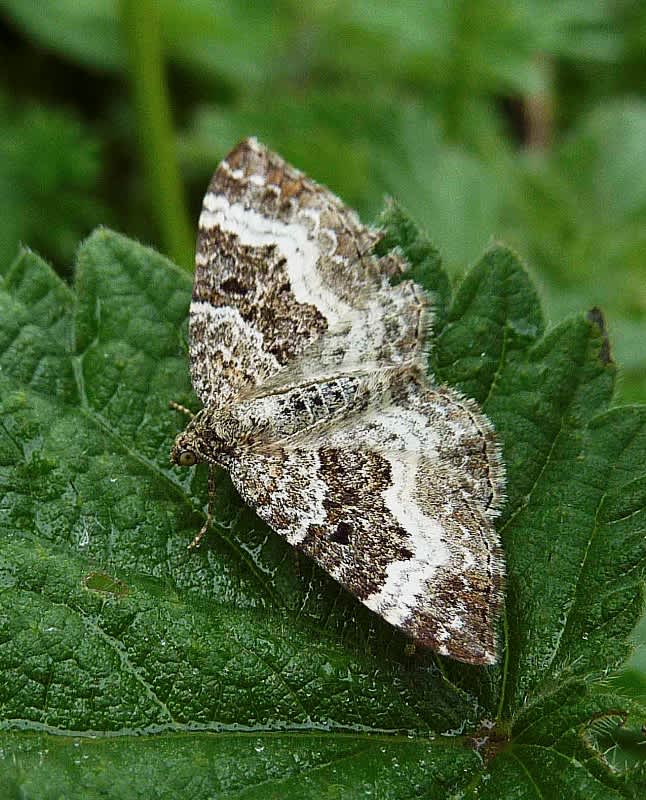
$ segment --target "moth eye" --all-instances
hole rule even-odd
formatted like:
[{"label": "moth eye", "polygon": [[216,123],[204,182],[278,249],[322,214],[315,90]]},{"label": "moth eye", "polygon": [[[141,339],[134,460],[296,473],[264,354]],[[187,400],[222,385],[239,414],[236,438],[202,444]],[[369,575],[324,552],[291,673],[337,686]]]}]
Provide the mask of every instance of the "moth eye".
[{"label": "moth eye", "polygon": [[196,456],[194,452],[190,450],[185,450],[180,453],[179,458],[179,465],[188,467],[193,465],[197,462]]}]

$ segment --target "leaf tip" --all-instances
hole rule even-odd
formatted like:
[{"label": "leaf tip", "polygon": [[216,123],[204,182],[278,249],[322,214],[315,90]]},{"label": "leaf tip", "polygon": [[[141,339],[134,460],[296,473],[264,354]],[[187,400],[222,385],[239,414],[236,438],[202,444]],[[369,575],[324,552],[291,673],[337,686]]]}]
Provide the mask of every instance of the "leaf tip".
[{"label": "leaf tip", "polygon": [[527,275],[529,275],[529,269],[525,260],[517,250],[506,242],[496,238],[492,238],[485,249],[483,256],[486,258],[497,255],[506,259],[508,263],[513,265]]},{"label": "leaf tip", "polygon": [[613,363],[610,344],[607,327],[604,315],[600,308],[595,306],[587,312],[586,317],[587,321],[598,330],[602,338],[602,343],[599,352],[599,358],[604,366]]}]

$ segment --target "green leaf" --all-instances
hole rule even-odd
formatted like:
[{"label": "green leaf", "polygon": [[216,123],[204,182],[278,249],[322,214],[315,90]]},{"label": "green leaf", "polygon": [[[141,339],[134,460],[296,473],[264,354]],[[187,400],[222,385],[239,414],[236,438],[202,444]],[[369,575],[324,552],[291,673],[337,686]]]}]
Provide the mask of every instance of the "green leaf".
[{"label": "green leaf", "polygon": [[643,332],[646,319],[646,301],[644,297],[644,263],[646,259],[646,174],[635,167],[646,159],[646,103],[628,100],[605,102],[587,113],[569,135],[548,157],[525,157],[511,169],[507,215],[510,220],[504,232],[546,277],[545,288],[547,306],[555,318],[561,318],[584,305],[592,306],[603,303],[617,341],[617,354],[623,373],[619,387],[624,397],[646,398],[646,361],[643,345]]},{"label": "green leaf", "polygon": [[[377,164],[385,189],[404,205],[407,211],[423,229],[428,230],[445,258],[451,273],[474,261],[490,240],[491,232],[499,227],[503,201],[502,185],[496,176],[495,161],[489,163],[464,147],[448,141],[442,130],[437,114],[430,115],[426,109],[413,106],[400,111],[395,119],[399,127],[396,147],[385,147]],[[476,113],[478,130],[490,128],[482,112],[470,110],[469,119]],[[498,160],[504,159],[504,150],[496,142],[495,155]]]},{"label": "green leaf", "polygon": [[86,235],[100,220],[108,217],[106,210],[94,198],[100,167],[98,143],[79,120],[68,112],[50,110],[30,104],[16,108],[0,94],[0,199],[3,211],[0,217],[0,273],[15,256],[21,241],[28,241],[51,254],[64,267],[72,263],[79,238]]},{"label": "green leaf", "polygon": [[[202,79],[209,74],[215,84],[217,77],[253,84],[265,79],[273,61],[273,50],[295,25],[287,14],[277,16],[269,3],[219,0],[216,13],[211,0],[186,0],[180,6],[172,0],[160,0],[159,7],[167,52],[173,60],[189,67]],[[82,4],[69,0],[59,0],[55,7],[44,6],[36,0],[0,0],[0,8],[28,36],[48,49],[53,49],[66,58],[85,67],[107,71],[126,71],[126,51],[119,19],[118,0],[86,0]],[[278,36],[278,43],[266,34],[270,14],[273,18],[272,33]],[[244,27],[245,37],[238,34]]]},{"label": "green leaf", "polygon": [[[414,0],[400,0],[399,4],[374,3],[358,0],[338,6],[322,2],[307,3],[296,16],[290,4],[220,0],[216,13],[210,0],[186,0],[181,4],[160,0],[168,49],[177,61],[248,84],[267,77],[263,67],[279,72],[272,56],[277,49],[286,50],[297,69],[306,57],[319,71],[355,73],[382,71],[406,83],[420,83],[456,92],[475,85],[485,92],[521,92],[536,88],[538,79],[533,61],[536,51],[610,61],[618,56],[619,42],[603,0],[571,0],[555,7],[540,0],[484,0],[476,6],[463,3],[448,5],[438,0],[420,4]],[[116,0],[59,0],[52,8],[35,0],[0,0],[0,7],[25,34],[81,64],[113,70],[124,67],[125,55],[118,29]],[[306,53],[289,53],[295,46],[288,34],[299,33]],[[340,39],[352,41],[354,47],[333,47]]]},{"label": "green leaf", "polygon": [[80,738],[54,737],[41,734],[0,734],[0,746],[11,751],[17,763],[4,786],[6,798],[62,797],[83,800],[88,797],[141,797],[170,798],[241,797],[258,800],[295,797],[304,800],[351,798],[371,792],[373,797],[396,799],[405,796],[446,797],[445,791],[465,785],[470,770],[477,766],[478,757],[446,739],[431,749],[428,742],[353,734],[324,735],[299,732],[277,733],[271,737],[230,733],[160,734],[153,736],[126,736],[101,742]]},{"label": "green leaf", "polygon": [[[391,150],[395,145],[393,122],[402,113],[394,100],[386,95],[380,96],[378,102],[370,95],[359,95],[350,86],[337,90],[326,86],[322,89],[312,87],[306,93],[278,88],[272,92],[271,104],[266,103],[266,88],[243,97],[233,110],[224,106],[203,106],[195,113],[190,126],[180,141],[182,162],[195,174],[199,172],[201,184],[208,179],[213,170],[214,157],[225,156],[230,142],[241,140],[251,132],[286,158],[327,185],[367,219],[375,216],[380,210],[384,187],[373,167],[382,160],[384,148]],[[345,154],[343,169],[339,168],[339,151]],[[348,129],[347,120],[353,119],[352,129]]]},{"label": "green leaf", "polygon": [[513,253],[496,245],[452,293],[436,252],[396,206],[385,213],[383,247],[399,246],[412,263],[413,274],[434,292],[437,320],[431,359],[434,373],[479,399],[499,430],[508,472],[508,500],[500,525],[508,560],[508,602],[502,628],[503,662],[489,669],[469,667],[424,652],[410,653],[409,643],[269,530],[238,498],[224,475],[219,486],[213,528],[199,553],[186,548],[205,517],[206,481],[203,469],[177,470],[169,466],[168,450],[183,421],[167,408],[169,398],[192,406],[187,367],[186,316],[190,293],[190,278],[156,253],[106,230],[99,230],[80,248],[72,291],[36,256],[25,250],[8,270],[0,294],[0,730],[0,786],[7,797],[178,796],[304,797],[509,796],[637,797],[639,768],[613,773],[602,756],[603,743],[634,708],[594,682],[626,657],[627,637],[641,610],[644,545],[646,411],[638,406],[608,410],[615,375],[599,313],[574,317],[544,336],[540,308],[530,281]]},{"label": "green leaf", "polygon": [[438,251],[431,243],[419,235],[418,230],[413,222],[397,204],[390,201],[378,221],[383,237],[377,246],[377,254],[384,255],[393,248],[398,247],[411,266],[404,277],[423,283],[431,296],[434,316],[433,323],[433,333],[438,336],[445,324],[451,297],[451,290],[448,276],[442,267],[441,259]]}]

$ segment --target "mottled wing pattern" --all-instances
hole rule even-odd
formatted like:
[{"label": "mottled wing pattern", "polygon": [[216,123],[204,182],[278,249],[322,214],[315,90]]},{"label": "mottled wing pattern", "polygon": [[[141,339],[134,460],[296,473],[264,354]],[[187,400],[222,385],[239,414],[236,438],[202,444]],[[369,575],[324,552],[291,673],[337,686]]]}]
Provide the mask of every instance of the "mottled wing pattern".
[{"label": "mottled wing pattern", "polygon": [[298,435],[267,453],[249,453],[236,464],[230,475],[242,496],[276,530],[311,557],[371,609],[424,644],[443,654],[473,663],[493,663],[496,657],[495,620],[502,603],[503,562],[499,541],[491,523],[500,505],[504,481],[502,464],[490,424],[473,403],[446,387],[427,388],[412,380],[404,386],[395,402],[348,419],[317,442]]},{"label": "mottled wing pattern", "polygon": [[[300,376],[324,364],[344,367],[343,357],[375,361],[421,358],[424,337],[419,335],[427,324],[427,304],[422,292],[409,280],[390,288],[387,278],[404,270],[405,264],[395,253],[380,259],[371,253],[379,235],[361,224],[356,214],[331,193],[250,138],[237,146],[217,168],[204,199],[198,234],[195,283],[190,312],[190,360],[194,389],[204,404],[221,406],[246,389],[252,389],[295,361],[316,339],[327,336],[315,352],[295,369]],[[358,344],[359,349],[346,347],[349,339]]]},{"label": "mottled wing pattern", "polygon": [[[282,434],[262,444],[245,439],[226,451],[226,465],[241,496],[279,533],[310,556],[370,608],[420,641],[442,653],[474,664],[491,664],[496,658],[495,619],[502,602],[503,561],[494,524],[504,489],[503,469],[491,426],[475,404],[447,387],[432,386],[426,375],[426,351],[430,314],[424,291],[409,279],[392,286],[388,279],[405,271],[406,263],[396,252],[378,259],[372,252],[379,235],[360,224],[356,214],[326,190],[250,138],[234,149],[216,171],[204,200],[198,239],[196,276],[190,312],[190,358],[194,388],[206,407],[179,438],[173,453],[177,464],[184,448],[193,459],[224,435],[216,422],[229,407],[265,409],[293,387],[286,425],[280,412],[272,412],[265,424]],[[335,411],[324,386],[336,387]],[[365,386],[355,399],[344,388]],[[205,460],[222,463],[217,451]]]},{"label": "mottled wing pattern", "polygon": [[426,371],[428,359],[426,343],[430,319],[428,301],[421,288],[411,281],[404,281],[395,286],[385,286],[373,294],[363,307],[355,308],[351,317],[345,319],[323,334],[283,368],[266,379],[256,388],[243,392],[248,397],[271,391],[314,382],[322,383],[337,375],[347,375],[407,366]]}]

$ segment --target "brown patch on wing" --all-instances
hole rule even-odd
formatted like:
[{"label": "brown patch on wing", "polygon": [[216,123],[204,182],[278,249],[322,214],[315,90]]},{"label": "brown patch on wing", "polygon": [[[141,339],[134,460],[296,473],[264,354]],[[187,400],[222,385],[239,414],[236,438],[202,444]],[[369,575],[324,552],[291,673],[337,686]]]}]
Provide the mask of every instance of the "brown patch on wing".
[{"label": "brown patch on wing", "polygon": [[309,525],[308,534],[299,546],[328,571],[334,572],[335,576],[349,591],[362,600],[379,590],[386,577],[388,565],[394,561],[407,560],[413,556],[407,545],[409,535],[386,508],[383,493],[391,484],[391,468],[387,460],[373,452],[321,449],[319,453],[320,468],[319,477],[328,489],[323,504],[327,512],[325,523]]},{"label": "brown patch on wing", "polygon": [[[413,559],[409,535],[385,506],[384,492],[391,484],[391,464],[375,451],[354,451],[325,447],[318,450],[277,450],[270,455],[248,454],[237,459],[230,472],[242,496],[276,530],[289,538],[295,527],[308,531],[297,547],[305,552],[361,601],[380,591],[391,563]],[[450,554],[449,563],[433,571],[432,580],[424,582],[415,598],[415,611],[401,625],[401,629],[421,644],[471,664],[491,664],[496,653],[495,622],[502,605],[503,562],[497,535],[480,508],[470,498],[467,482],[449,466],[435,466],[435,475],[417,475],[415,501],[421,511],[442,524]],[[324,510],[324,521],[308,522],[320,518]]]},{"label": "brown patch on wing", "polygon": [[280,364],[284,365],[327,329],[327,322],[315,306],[298,302],[292,292],[284,261],[273,245],[254,247],[241,245],[238,235],[223,231],[217,226],[201,231],[198,242],[198,253],[208,258],[208,264],[197,264],[192,300],[207,302],[215,307],[230,306],[237,309],[244,320],[254,326],[263,335],[265,351],[273,354]]},{"label": "brown patch on wing", "polygon": [[[451,657],[468,663],[479,664],[491,663],[495,660],[496,648],[495,622],[502,606],[502,576],[489,573],[483,569],[465,569],[461,572],[456,572],[455,567],[450,564],[437,570],[434,576],[433,585],[427,585],[428,592],[419,597],[416,611],[402,626],[403,630],[425,646],[438,650],[445,648]],[[451,613],[459,615],[465,624],[460,628],[451,628]],[[450,631],[450,640],[441,634],[445,631]],[[446,614],[442,619],[442,611]]]},{"label": "brown patch on wing", "polygon": [[490,517],[495,517],[504,497],[505,477],[504,468],[493,427],[474,401],[464,397],[458,392],[446,386],[429,387],[423,379],[414,376],[402,388],[396,399],[398,403],[427,417],[430,426],[440,434],[437,448],[442,461],[451,466],[466,479],[473,497]]},{"label": "brown patch on wing", "polygon": [[310,523],[305,537],[297,546],[311,557],[360,600],[379,590],[385,578],[388,565],[394,560],[409,560],[413,555],[408,546],[409,535],[386,508],[382,493],[390,484],[390,464],[375,452],[345,451],[334,449],[284,451],[277,448],[270,454],[241,454],[229,468],[235,484],[242,496],[273,529],[289,538],[297,522],[307,525],[308,521],[320,517],[321,502],[326,515],[323,523]]},{"label": "brown patch on wing", "polygon": [[[386,277],[402,273],[408,265],[399,254],[391,253],[381,259],[372,254],[381,234],[362,225],[357,215],[327,188],[317,183],[286,162],[278,155],[251,139],[246,139],[234,148],[216,171],[209,186],[209,192],[225,195],[230,203],[238,203],[257,210],[269,219],[275,219],[288,224],[295,221],[308,227],[312,238],[316,240],[321,255],[317,266],[325,285],[334,290],[341,299],[351,305],[355,305],[359,296],[365,296],[367,287],[378,288]],[[319,218],[317,224],[311,219],[311,211]]]},{"label": "brown patch on wing", "polygon": [[[401,627],[422,644],[437,650],[445,649],[451,657],[469,663],[480,664],[493,663],[496,650],[495,622],[502,607],[503,561],[498,536],[481,510],[470,498],[466,483],[454,472],[452,479],[441,479],[441,473],[446,467],[436,473],[434,486],[424,490],[423,480],[419,480],[416,501],[423,511],[439,519],[447,533],[446,539],[450,552],[450,561],[436,570],[432,582],[426,583],[424,592],[416,597],[417,605],[415,612]],[[457,618],[462,622],[460,626],[451,625]],[[450,513],[446,509],[446,500],[450,500]],[[469,531],[469,537],[464,537],[464,531]],[[451,639],[445,638],[448,631]]]}]

